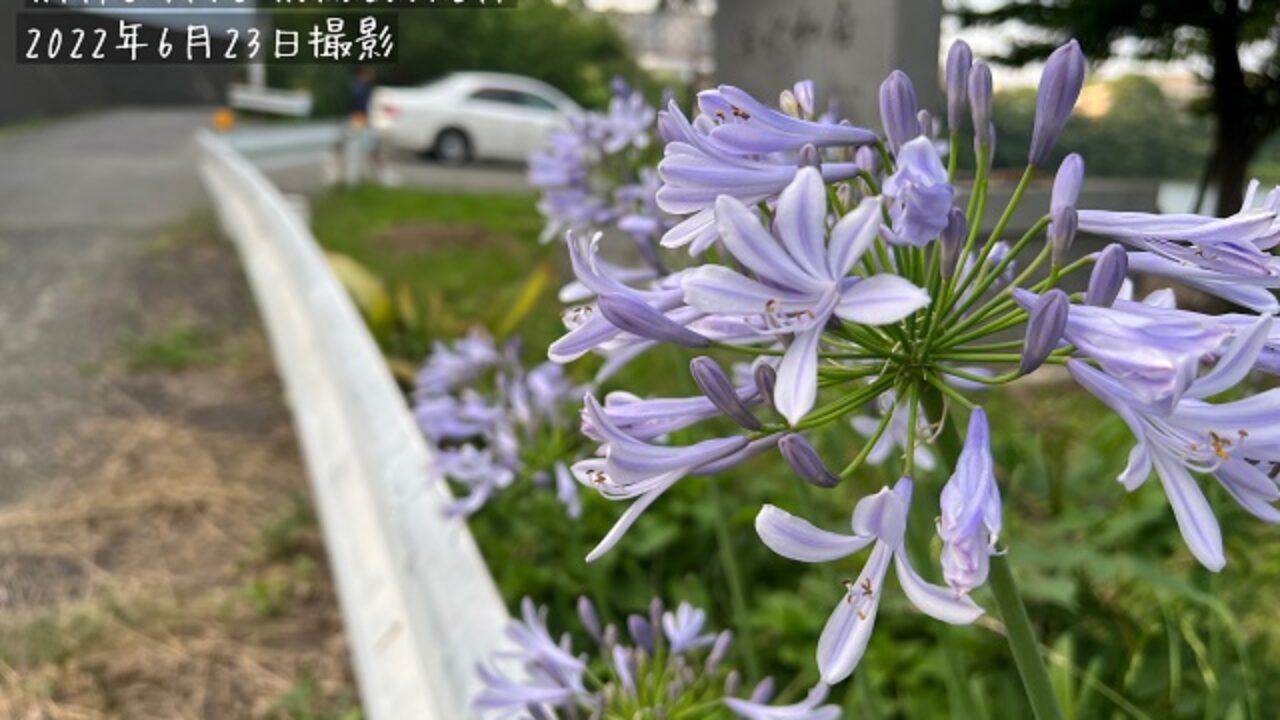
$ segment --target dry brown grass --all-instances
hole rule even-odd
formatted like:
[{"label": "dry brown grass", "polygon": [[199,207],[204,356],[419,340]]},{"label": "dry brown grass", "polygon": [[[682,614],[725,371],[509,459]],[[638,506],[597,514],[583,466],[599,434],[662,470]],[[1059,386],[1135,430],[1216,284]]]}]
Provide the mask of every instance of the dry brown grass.
[{"label": "dry brown grass", "polygon": [[[228,323],[221,362],[158,370],[129,370],[126,357],[106,361],[95,371],[94,388],[72,427],[57,428],[34,453],[48,453],[57,469],[39,489],[0,509],[0,718],[18,720],[100,718],[292,718],[314,720],[356,717],[356,705],[339,615],[318,531],[308,511],[305,475],[263,337],[249,318]],[[228,293],[245,292],[238,278],[224,276]],[[187,307],[182,315],[199,319],[198,308]]]}]

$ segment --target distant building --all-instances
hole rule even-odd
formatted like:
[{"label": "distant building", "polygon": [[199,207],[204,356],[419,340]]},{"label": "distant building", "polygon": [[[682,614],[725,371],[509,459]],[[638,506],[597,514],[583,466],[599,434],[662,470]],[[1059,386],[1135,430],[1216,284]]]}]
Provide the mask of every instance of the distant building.
[{"label": "distant building", "polygon": [[674,74],[684,81],[691,81],[700,76],[710,76],[714,71],[713,47],[710,16],[691,10],[669,10],[649,13],[629,13],[615,12],[603,13],[628,42],[639,65],[650,72]]}]

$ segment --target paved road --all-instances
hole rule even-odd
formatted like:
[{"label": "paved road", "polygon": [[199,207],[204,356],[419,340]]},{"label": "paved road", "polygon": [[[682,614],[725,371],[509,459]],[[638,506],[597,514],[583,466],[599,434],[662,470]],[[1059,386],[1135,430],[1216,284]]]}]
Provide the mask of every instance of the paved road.
[{"label": "paved road", "polygon": [[91,400],[96,381],[84,370],[117,349],[124,333],[136,328],[147,309],[136,283],[156,231],[183,218],[206,202],[194,168],[190,139],[194,129],[208,122],[208,110],[120,111],[86,115],[29,130],[0,133],[0,505],[14,500],[53,477],[69,448],[56,448],[56,437],[78,417]]}]

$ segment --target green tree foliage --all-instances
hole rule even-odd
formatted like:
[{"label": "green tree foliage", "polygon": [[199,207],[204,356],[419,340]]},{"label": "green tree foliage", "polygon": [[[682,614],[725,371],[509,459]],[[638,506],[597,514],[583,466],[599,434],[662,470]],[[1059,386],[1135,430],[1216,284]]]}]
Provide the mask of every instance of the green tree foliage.
[{"label": "green tree foliage", "polygon": [[[1103,60],[1120,50],[1138,58],[1156,60],[1194,59],[1213,68],[1206,79],[1211,94],[1203,109],[1214,117],[1212,160],[1205,177],[1213,176],[1219,189],[1218,214],[1234,212],[1239,206],[1248,164],[1280,124],[1280,9],[1280,0],[1016,0],[990,9],[978,9],[965,1],[954,12],[965,25],[1000,25],[1017,22],[1046,32],[1031,33],[997,61],[1020,65],[1046,57],[1057,43],[1069,36],[1077,39],[1090,60]],[[1245,68],[1241,60],[1241,48],[1256,44],[1270,54],[1254,69]]]},{"label": "green tree foliage", "polygon": [[[1078,152],[1086,159],[1090,176],[1169,178],[1194,178],[1210,149],[1207,120],[1182,111],[1169,102],[1155,83],[1143,76],[1131,75],[1109,82],[1110,108],[1106,114],[1098,117],[1073,116],[1055,149],[1049,167],[1056,167],[1057,160],[1069,152]],[[1035,106],[1035,88],[1021,88],[997,94],[995,101],[995,119],[997,130],[996,167],[1020,168],[1026,163],[1025,149],[1030,140]]]},{"label": "green tree foliage", "polygon": [[[400,13],[398,63],[377,66],[377,83],[388,85],[419,85],[454,71],[475,70],[510,72],[537,78],[558,88],[587,108],[605,105],[609,96],[608,80],[616,76],[647,86],[648,80],[636,65],[622,36],[602,17],[545,0],[522,0],[517,8],[501,10],[447,9]],[[334,115],[346,112],[352,66],[310,66],[281,64],[270,67],[271,83],[282,87],[310,89],[315,97],[317,115]],[[272,20],[280,28],[303,29],[313,25],[316,15],[280,12]]]}]

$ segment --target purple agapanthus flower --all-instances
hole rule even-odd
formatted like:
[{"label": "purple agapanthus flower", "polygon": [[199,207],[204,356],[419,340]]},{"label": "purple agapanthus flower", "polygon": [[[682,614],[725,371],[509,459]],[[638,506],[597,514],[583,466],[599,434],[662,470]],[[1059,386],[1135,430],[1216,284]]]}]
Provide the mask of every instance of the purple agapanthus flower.
[{"label": "purple agapanthus flower", "polygon": [[787,705],[769,705],[765,702],[757,702],[747,699],[728,697],[724,700],[726,706],[740,718],[744,720],[838,720],[841,715],[841,708],[833,704],[822,705],[829,693],[829,685],[820,682],[810,691],[802,701]]},{"label": "purple agapanthus flower", "polygon": [[680,653],[710,646],[716,641],[716,634],[702,633],[706,620],[706,611],[696,608],[686,602],[682,602],[674,613],[668,611],[662,615],[662,627],[668,641],[671,652]]},{"label": "purple agapanthus flower", "polygon": [[943,544],[941,556],[944,578],[957,594],[965,594],[984,583],[988,573],[990,555],[994,553],[1001,526],[1001,499],[994,473],[994,465],[990,449],[989,430],[985,411],[977,406],[971,415],[963,449],[957,461],[955,471],[943,488],[940,497],[940,515],[937,525]]},{"label": "purple agapanthus flower", "polygon": [[[728,150],[748,155],[756,155],[798,150],[805,145],[812,145],[816,147],[865,145],[876,142],[875,132],[845,124],[803,120],[767,106],[746,92],[734,86],[722,85],[716,89],[703,91],[698,94],[698,104],[703,114],[718,121],[708,135],[714,143]],[[805,93],[812,103],[812,89],[810,85]]]},{"label": "purple agapanthus flower", "polygon": [[900,148],[895,172],[886,179],[883,186],[883,193],[891,199],[890,210],[891,226],[884,229],[885,239],[897,244],[923,246],[937,237],[947,225],[955,191],[947,181],[946,171],[932,142],[928,137],[920,136],[907,142]]},{"label": "purple agapanthus flower", "polygon": [[884,273],[861,279],[848,274],[874,240],[880,223],[878,198],[868,198],[831,228],[827,242],[827,204],[821,176],[813,168],[804,168],[780,196],[774,226],[775,238],[745,204],[725,195],[716,202],[717,225],[726,248],[755,278],[720,265],[703,265],[685,273],[682,283],[685,303],[706,313],[759,317],[776,333],[794,336],[778,368],[774,405],[790,423],[797,423],[812,407],[816,397],[818,344],[828,320],[833,317],[871,326],[896,322],[928,304],[928,293],[898,276]]},{"label": "purple agapanthus flower", "polygon": [[1266,522],[1280,523],[1280,511],[1271,504],[1280,499],[1280,489],[1263,468],[1280,460],[1280,388],[1235,401],[1213,404],[1200,399],[1231,388],[1250,371],[1270,331],[1272,318],[1263,316],[1247,333],[1241,333],[1211,371],[1197,380],[1171,410],[1149,402],[1112,377],[1080,361],[1068,360],[1068,367],[1075,380],[1124,419],[1137,440],[1125,469],[1117,479],[1130,491],[1140,486],[1154,469],[1165,490],[1189,550],[1207,568],[1219,571],[1225,564],[1220,529],[1211,508],[1190,474],[1196,472],[1212,474],[1242,507]]},{"label": "purple agapanthus flower", "polygon": [[771,505],[764,506],[756,518],[756,530],[762,541],[775,552],[790,559],[813,563],[838,560],[873,544],[871,555],[856,581],[848,583],[846,591],[828,620],[818,643],[817,661],[823,683],[833,684],[842,681],[853,672],[865,651],[874,625],[890,564],[894,564],[899,584],[910,601],[923,612],[941,621],[953,624],[969,624],[984,612],[967,597],[957,595],[949,589],[930,584],[918,575],[907,558],[904,545],[906,521],[913,485],[911,479],[904,477],[892,489],[886,488],[859,501],[852,515],[852,534],[848,535],[822,530]]},{"label": "purple agapanthus flower", "polygon": [[604,457],[579,461],[572,468],[575,477],[584,485],[594,488],[607,498],[615,500],[635,499],[602,540],[587,556],[587,561],[593,561],[610,550],[649,506],[679,480],[699,469],[731,456],[747,447],[747,438],[739,436],[707,440],[685,447],[660,446],[645,442],[627,433],[612,422],[594,397],[586,395],[585,412],[590,422],[603,439],[602,452]]},{"label": "purple agapanthus flower", "polygon": [[[1171,408],[1195,379],[1201,360],[1209,357],[1230,339],[1230,329],[1204,316],[1179,310],[1123,301],[1118,301],[1110,308],[1072,304],[1063,337],[1085,355],[1096,361],[1113,377],[1146,402]],[[1034,294],[1020,290],[1015,292],[1015,298],[1026,308],[1034,301]]]},{"label": "purple agapanthus flower", "polygon": [[[690,123],[674,102],[661,115],[660,123],[669,139],[657,169],[663,185],[657,194],[657,205],[666,212],[687,217],[663,236],[664,247],[689,247],[690,254],[699,255],[716,240],[715,204],[720,195],[730,196],[747,205],[774,199],[795,177],[798,169],[794,158],[779,159],[774,155],[760,156],[758,152],[737,149],[753,142],[753,138],[761,138],[760,142],[776,144],[787,137],[772,131],[760,132],[752,122],[718,126],[712,121]],[[859,172],[859,165],[849,162],[831,162],[822,164],[821,177],[826,182],[835,182],[853,177]],[[776,115],[802,127],[841,128],[845,126],[814,123],[795,119],[776,111]],[[811,132],[801,136],[796,148],[809,144],[820,145],[822,134]],[[715,141],[711,135],[721,133]]]}]

